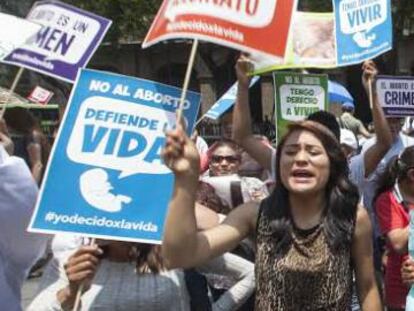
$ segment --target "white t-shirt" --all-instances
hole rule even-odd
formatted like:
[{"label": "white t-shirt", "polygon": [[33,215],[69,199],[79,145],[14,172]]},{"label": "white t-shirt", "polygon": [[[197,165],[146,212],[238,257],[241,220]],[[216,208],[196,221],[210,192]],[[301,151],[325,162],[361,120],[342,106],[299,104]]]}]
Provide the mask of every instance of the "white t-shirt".
[{"label": "white t-shirt", "polygon": [[27,233],[26,229],[32,213],[38,190],[29,170],[23,159],[8,155],[0,143],[0,226],[1,230],[0,239],[0,292],[1,310],[14,311],[21,310],[21,286],[30,268],[35,262],[44,252],[48,238],[44,235]]},{"label": "white t-shirt", "polygon": [[397,140],[396,140],[377,166],[374,172],[369,175],[366,179],[365,174],[364,154],[375,142],[375,138],[369,139],[364,145],[360,154],[351,158],[349,163],[350,175],[351,181],[361,190],[362,202],[363,204],[368,211],[371,217],[371,220],[374,224],[375,232],[379,235],[379,231],[374,213],[374,208],[372,202],[378,185],[379,179],[392,157],[400,154],[405,148],[414,144],[414,139],[404,134],[400,134]]}]

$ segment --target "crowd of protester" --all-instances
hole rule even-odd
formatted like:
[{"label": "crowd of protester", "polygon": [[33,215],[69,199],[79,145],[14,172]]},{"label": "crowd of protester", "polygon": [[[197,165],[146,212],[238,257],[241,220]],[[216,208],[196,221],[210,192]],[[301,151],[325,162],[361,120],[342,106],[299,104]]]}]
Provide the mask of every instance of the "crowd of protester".
[{"label": "crowd of protester", "polygon": [[[414,205],[414,139],[403,131],[404,119],[385,117],[373,83],[372,112],[374,132],[370,133],[354,115],[354,103],[344,103],[342,115],[337,118],[324,110],[314,113],[305,120],[289,125],[286,135],[273,146],[267,137],[254,134],[249,102],[250,60],[242,55],[236,63],[236,74],[239,86],[235,106],[219,131],[223,137],[208,145],[203,138],[204,129],[188,138],[180,124],[168,133],[163,155],[165,164],[175,173],[174,190],[166,220],[162,246],[128,242],[99,240],[90,245],[87,239],[69,233],[50,236],[26,232],[50,150],[50,145],[34,118],[23,110],[9,110],[0,122],[0,223],[3,233],[0,238],[0,292],[1,310],[21,310],[21,287],[31,268],[45,254],[52,253],[39,281],[39,289],[27,309],[32,311],[72,310],[79,296],[79,310],[346,310],[404,310],[409,289],[414,282],[414,260],[408,256],[410,210]],[[362,82],[367,94],[378,73],[374,62],[363,63]]]}]

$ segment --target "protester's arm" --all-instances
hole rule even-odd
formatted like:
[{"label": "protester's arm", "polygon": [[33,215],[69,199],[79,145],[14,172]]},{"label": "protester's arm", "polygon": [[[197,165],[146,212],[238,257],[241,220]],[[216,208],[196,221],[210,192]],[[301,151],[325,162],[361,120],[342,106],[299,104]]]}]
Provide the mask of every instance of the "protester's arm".
[{"label": "protester's arm", "polygon": [[16,268],[23,270],[28,269],[34,262],[44,252],[48,237],[46,235],[30,233],[26,230],[35,205],[38,190],[37,186],[32,177],[28,168],[23,159],[7,155],[1,144],[0,147],[0,227],[2,231],[0,235],[0,252],[7,255]]},{"label": "protester's arm", "polygon": [[63,309],[73,308],[77,293],[81,285],[83,286],[83,291],[87,291],[90,287],[93,278],[96,272],[99,262],[98,256],[104,252],[96,245],[92,245],[90,246],[83,246],[70,257],[64,266],[66,275],[68,282],[67,286],[58,290],[56,296]]},{"label": "protester's arm", "polygon": [[360,207],[358,209],[356,222],[352,245],[352,257],[355,269],[356,282],[359,300],[363,311],[376,311],[382,310],[379,294],[375,279],[373,263],[372,231],[372,229],[368,214],[364,208]]},{"label": "protester's arm", "polygon": [[369,95],[369,81],[372,81],[373,97],[372,115],[376,134],[376,143],[368,149],[364,154],[365,177],[370,176],[372,172],[374,172],[378,164],[392,145],[392,135],[387,121],[382,108],[379,102],[375,86],[375,80],[378,73],[375,63],[371,61],[368,61],[363,63],[363,84],[368,95]]},{"label": "protester's arm", "polygon": [[234,248],[241,240],[254,230],[254,223],[257,217],[257,206],[253,204],[247,204],[236,209],[227,217],[223,223],[214,228],[197,233],[196,215],[194,210],[199,173],[199,155],[193,143],[185,134],[180,125],[176,130],[170,131],[167,135],[166,145],[163,152],[165,162],[175,174],[174,192],[170,203],[165,225],[162,249],[163,256],[168,267],[172,268],[179,267],[192,267],[200,265],[206,261]]},{"label": "protester's arm", "polygon": [[401,275],[403,283],[407,285],[408,286],[412,286],[414,283],[414,261],[412,258],[408,258],[403,262],[401,270]]},{"label": "protester's arm", "polygon": [[255,288],[254,263],[251,262],[239,256],[229,253],[225,253],[225,254],[210,261],[200,267],[197,267],[197,270],[202,273],[209,273],[222,276],[225,276],[235,280],[234,285],[221,295],[219,299],[212,304],[212,311],[233,310],[239,309],[243,304],[252,294]]},{"label": "protester's arm", "polygon": [[45,273],[42,277],[39,287],[39,291],[35,298],[28,307],[28,311],[39,311],[72,310],[74,305],[80,284],[83,284],[83,293],[89,289],[93,278],[97,270],[99,262],[98,256],[102,254],[102,250],[95,245],[93,246],[82,246],[74,252],[68,252],[63,256],[54,256],[46,268]]},{"label": "protester's arm", "polygon": [[252,132],[252,124],[249,103],[249,86],[250,80],[247,74],[250,62],[248,58],[242,55],[238,60],[236,66],[236,71],[238,82],[238,89],[236,101],[233,112],[233,140],[237,142],[242,148],[264,168],[270,171],[272,169],[271,165],[272,149],[265,145],[257,139],[254,136]]},{"label": "protester's arm", "polygon": [[219,223],[219,215],[214,211],[203,205],[196,203],[195,208],[195,210],[197,225],[198,230],[206,230],[214,227],[218,225]]},{"label": "protester's arm", "polygon": [[391,231],[387,234],[387,239],[391,245],[391,246],[395,252],[402,255],[407,254],[408,250],[409,227],[407,226],[406,228],[400,229],[395,229]]},{"label": "protester's arm", "polygon": [[378,197],[375,203],[375,209],[378,221],[382,234],[385,235],[387,240],[394,251],[400,254],[406,254],[408,251],[408,246],[409,228],[406,223],[405,218],[395,207],[395,203],[391,201],[390,197],[385,193]]}]

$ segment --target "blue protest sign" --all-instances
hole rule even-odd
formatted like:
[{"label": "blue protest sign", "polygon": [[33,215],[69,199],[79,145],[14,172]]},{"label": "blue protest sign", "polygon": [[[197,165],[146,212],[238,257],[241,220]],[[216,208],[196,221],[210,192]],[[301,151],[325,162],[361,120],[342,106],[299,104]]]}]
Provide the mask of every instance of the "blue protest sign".
[{"label": "blue protest sign", "polygon": [[387,51],[392,49],[392,27],[391,4],[391,0],[372,0],[368,1],[352,0],[333,0],[334,5],[336,29],[337,57],[338,66],[344,66],[359,63],[365,60],[373,58]]},{"label": "blue protest sign", "polygon": [[[169,169],[161,162],[161,151],[165,142],[165,130],[174,127],[176,118],[175,111],[180,102],[181,89],[145,80],[114,74],[82,69],[75,84],[51,157],[34,214],[29,227],[29,231],[50,233],[68,232],[106,239],[140,241],[159,243],[162,236],[165,213],[172,191],[173,176]],[[198,112],[200,97],[198,93],[188,92],[184,105],[184,117],[188,124],[189,133],[192,129]]]},{"label": "blue protest sign", "polygon": [[[222,115],[234,105],[236,99],[237,93],[237,88],[238,84],[237,82],[232,85],[232,86],[210,109],[206,112],[205,117],[215,120],[219,119]],[[250,87],[254,85],[259,79],[259,76],[255,76],[251,79],[250,86]]]},{"label": "blue protest sign", "polygon": [[69,82],[74,82],[79,68],[84,68],[102,40],[104,36],[111,24],[110,20],[61,2],[52,0],[36,2],[27,16],[27,20],[40,24],[42,27],[36,35],[22,46],[14,51],[2,61],[24,67]]},{"label": "blue protest sign", "polygon": [[384,76],[378,76],[376,83],[378,98],[386,116],[391,117],[410,117],[414,115],[414,81],[413,77]]}]

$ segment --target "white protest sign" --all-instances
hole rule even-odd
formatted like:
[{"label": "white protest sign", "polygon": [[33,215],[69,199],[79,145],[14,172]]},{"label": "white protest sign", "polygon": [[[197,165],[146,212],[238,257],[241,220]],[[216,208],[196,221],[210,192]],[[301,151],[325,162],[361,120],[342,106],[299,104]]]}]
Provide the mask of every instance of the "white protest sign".
[{"label": "white protest sign", "polygon": [[9,54],[15,49],[24,44],[28,39],[34,35],[41,29],[41,25],[30,21],[7,14],[0,12],[0,61]]},{"label": "white protest sign", "polygon": [[375,27],[384,23],[387,19],[387,0],[372,0],[368,1],[354,0],[344,0],[339,4],[340,24],[340,29],[345,34],[352,34],[363,31],[368,31]]},{"label": "white protest sign", "polygon": [[[100,162],[100,167],[121,171],[120,178],[122,178],[139,173],[166,174],[171,171],[160,160],[148,162],[147,157],[164,144],[164,139],[159,139],[163,134],[164,129],[175,122],[175,113],[165,111],[161,114],[159,109],[145,106],[138,106],[134,103],[122,100],[95,96],[85,100],[81,107],[68,143],[67,150],[68,157],[73,161],[80,164],[93,165]],[[92,148],[94,152],[88,153]],[[108,129],[108,124],[112,125]],[[102,136],[102,140],[97,140]]]},{"label": "white protest sign", "polygon": [[379,76],[376,82],[377,91],[379,100],[383,108],[385,114],[390,117],[397,117],[414,116],[414,79],[410,77],[383,76]]},{"label": "white protest sign", "polygon": [[[258,28],[264,27],[270,24],[273,18],[276,5],[276,1],[264,1],[259,5],[259,1],[241,1],[239,0],[237,5],[213,5],[207,1],[201,1],[197,2],[193,1],[189,2],[179,1],[170,1],[165,16],[171,21],[175,21],[178,16],[189,15],[203,13],[203,15],[222,19],[230,22],[239,24],[247,27]],[[212,1],[217,3],[220,1]]]},{"label": "white protest sign", "polygon": [[48,0],[36,2],[26,18],[43,26],[41,30],[22,46],[11,53],[5,60],[5,62],[15,64],[35,70],[72,83],[75,79],[79,68],[83,68],[88,62],[103,38],[111,23],[111,21],[105,18],[58,1]]}]

